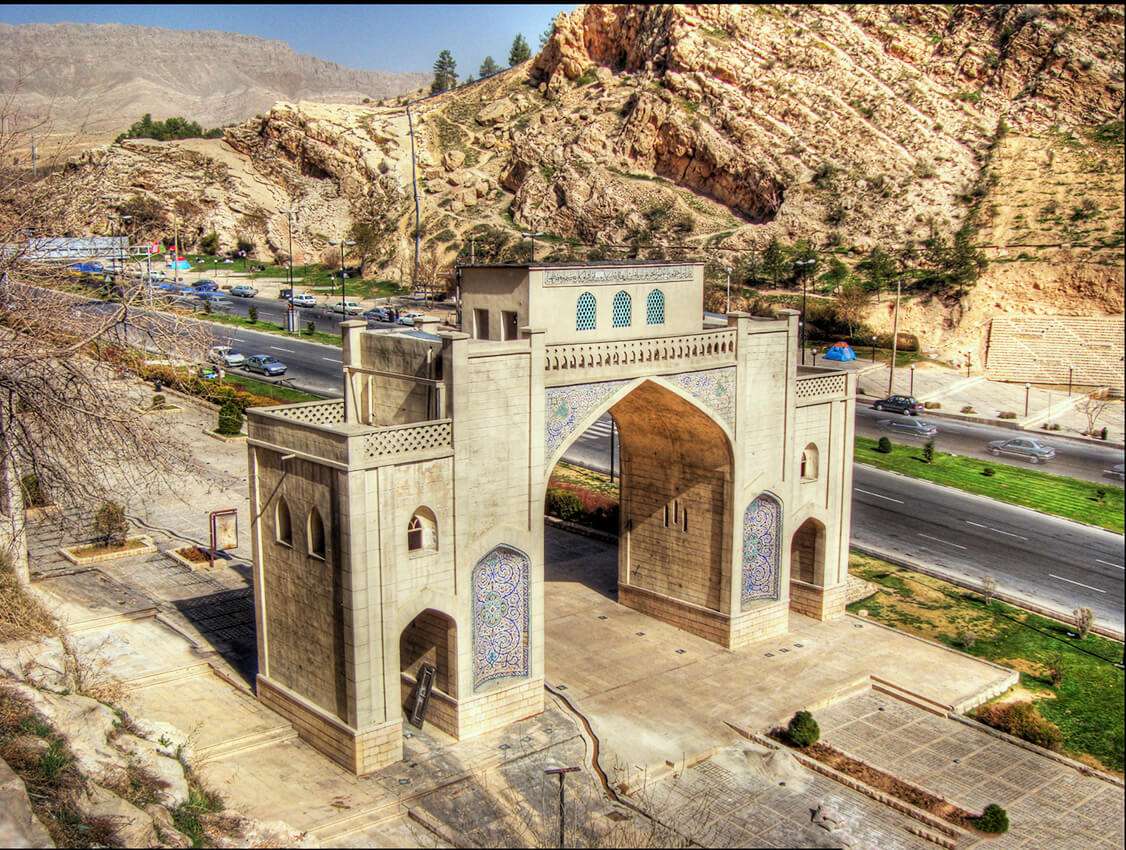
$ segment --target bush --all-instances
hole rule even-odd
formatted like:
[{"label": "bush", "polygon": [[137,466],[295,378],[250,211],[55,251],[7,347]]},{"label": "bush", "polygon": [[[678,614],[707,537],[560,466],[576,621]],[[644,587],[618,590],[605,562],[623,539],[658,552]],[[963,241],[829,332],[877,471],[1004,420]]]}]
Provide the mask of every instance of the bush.
[{"label": "bush", "polygon": [[1109,433],[1108,429],[1105,425],[1099,433],[1099,438],[1105,442],[1108,438]]},{"label": "bush", "polygon": [[923,451],[923,461],[928,464],[933,463],[935,451],[935,444],[933,438],[924,444]]},{"label": "bush", "polygon": [[553,488],[548,490],[546,504],[547,513],[564,521],[575,522],[581,519],[583,514],[583,508],[580,498],[573,492],[562,489]]},{"label": "bush", "polygon": [[972,648],[976,642],[977,637],[973,630],[967,630],[960,631],[955,640],[956,644],[962,648],[967,650]]},{"label": "bush", "polygon": [[1093,611],[1087,607],[1080,607],[1073,610],[1073,618],[1078,634],[1081,639],[1085,638],[1093,626],[1095,621],[1095,617]]},{"label": "bush", "polygon": [[93,521],[94,538],[107,547],[121,547],[125,544],[129,528],[128,522],[125,516],[123,506],[113,501],[106,501],[98,508]]},{"label": "bush", "polygon": [[971,405],[966,405],[961,408],[961,414],[976,414],[975,408]]},{"label": "bush", "polygon": [[820,732],[818,723],[809,711],[798,711],[791,719],[787,727],[787,737],[794,746],[803,748],[811,746],[819,740]]},{"label": "bush", "polygon": [[51,504],[49,497],[43,488],[36,474],[32,473],[21,477],[20,484],[24,508],[39,508]]},{"label": "bush", "polygon": [[1033,703],[1027,702],[989,704],[977,710],[975,717],[981,722],[1046,749],[1057,751],[1062,747],[1062,731],[1054,724],[1041,716]]},{"label": "bush", "polygon": [[982,471],[982,475],[986,477],[993,477],[995,474],[995,470],[991,467],[984,467]]},{"label": "bush", "polygon": [[243,422],[243,411],[235,401],[231,400],[223,404],[218,415],[218,433],[225,436],[233,436],[241,433]]},{"label": "bush", "polygon": [[1006,810],[997,804],[989,804],[980,816],[973,819],[973,826],[984,833],[999,834],[1006,832],[1009,828],[1009,821]]},{"label": "bush", "polygon": [[216,232],[213,230],[203,236],[199,242],[199,247],[202,252],[208,255],[217,255],[219,251],[219,238]]},{"label": "bush", "polygon": [[314,336],[316,329],[315,321],[310,320],[306,322],[304,330],[304,334],[310,336]]},{"label": "bush", "polygon": [[924,404],[924,409],[930,410],[934,410],[941,409],[942,406],[940,402],[936,401],[925,401]]},{"label": "bush", "polygon": [[237,236],[237,250],[244,252],[248,256],[252,255],[255,249],[255,242],[244,236]]},{"label": "bush", "polygon": [[258,319],[258,311],[257,307],[253,305],[248,308],[248,321],[251,323],[256,323]]},{"label": "bush", "polygon": [[155,410],[164,408],[167,402],[166,398],[163,394],[157,393],[153,395],[151,402],[151,408]]},{"label": "bush", "polygon": [[890,454],[892,450],[892,444],[889,438],[885,436],[881,436],[878,441],[876,449],[878,452],[886,454]]},{"label": "bush", "polygon": [[998,418],[1006,420],[1014,420],[1018,418],[1017,413],[1012,411],[1003,411],[998,414]]}]

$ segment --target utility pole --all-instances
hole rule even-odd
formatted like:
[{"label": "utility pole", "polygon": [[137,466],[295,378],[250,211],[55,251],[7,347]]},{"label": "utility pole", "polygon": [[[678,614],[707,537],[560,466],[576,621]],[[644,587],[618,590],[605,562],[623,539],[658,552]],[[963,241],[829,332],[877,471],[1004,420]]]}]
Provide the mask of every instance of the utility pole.
[{"label": "utility pole", "polygon": [[807,288],[807,270],[816,264],[816,258],[808,258],[810,259],[794,262],[795,268],[800,269],[799,273],[802,283],[802,301],[801,318],[799,326],[799,336],[801,351],[801,364],[805,366],[806,330],[806,310]]},{"label": "utility pole", "polygon": [[288,266],[287,270],[288,288],[287,331],[293,333],[297,331],[297,322],[296,309],[293,302],[294,289],[293,272],[292,227],[292,209],[285,210],[287,217],[288,241]]},{"label": "utility pole", "polygon": [[416,290],[420,258],[420,203],[417,183],[416,168],[416,153],[415,136],[413,128],[413,120],[409,101],[406,105],[406,113],[408,120],[408,130],[411,142],[412,187],[415,205],[414,250],[414,262],[412,276],[412,291]]},{"label": "utility pole", "polygon": [[174,284],[179,284],[179,254],[178,231],[178,218],[174,211],[173,215],[174,225],[174,254],[173,258]]},{"label": "utility pole", "polygon": [[893,324],[893,331],[892,338],[893,344],[891,358],[889,366],[889,372],[888,395],[892,395],[892,386],[894,378],[897,350],[899,308],[900,304],[901,290],[901,279],[897,279],[896,297]]},{"label": "utility pole", "polygon": [[564,780],[567,773],[577,772],[580,767],[569,767],[549,768],[544,771],[545,775],[557,775],[559,780],[559,848],[565,848],[565,799]]},{"label": "utility pole", "polygon": [[530,262],[535,264],[535,238],[545,235],[544,232],[525,232],[521,234],[523,238],[529,238],[531,241],[531,257]]},{"label": "utility pole", "polygon": [[724,266],[724,269],[726,273],[726,306],[725,313],[729,314],[731,311],[731,273],[732,271],[730,267]]}]

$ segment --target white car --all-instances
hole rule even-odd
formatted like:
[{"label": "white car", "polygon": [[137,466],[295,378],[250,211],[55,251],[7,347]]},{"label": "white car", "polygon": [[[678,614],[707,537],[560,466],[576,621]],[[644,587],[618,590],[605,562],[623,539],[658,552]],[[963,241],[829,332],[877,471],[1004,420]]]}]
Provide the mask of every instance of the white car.
[{"label": "white car", "polygon": [[416,311],[407,311],[400,313],[397,323],[401,325],[410,326],[414,325],[418,319],[423,318],[424,314]]},{"label": "white car", "polygon": [[318,305],[314,296],[308,293],[302,293],[293,295],[292,302],[295,306],[303,308],[313,308]]},{"label": "white car", "polygon": [[243,365],[246,359],[244,355],[227,346],[216,346],[209,349],[207,359],[211,362],[228,367],[235,367]]},{"label": "white car", "polygon": [[361,313],[363,309],[362,305],[358,302],[353,300],[346,300],[342,302],[338,300],[334,302],[331,309],[334,312],[350,315],[357,315]]}]

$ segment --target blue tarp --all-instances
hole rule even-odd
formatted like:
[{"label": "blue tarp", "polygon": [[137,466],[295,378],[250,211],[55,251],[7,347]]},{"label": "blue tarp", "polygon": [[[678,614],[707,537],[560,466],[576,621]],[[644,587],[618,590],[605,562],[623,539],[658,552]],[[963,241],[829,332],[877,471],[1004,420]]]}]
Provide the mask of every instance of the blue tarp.
[{"label": "blue tarp", "polygon": [[85,273],[99,274],[104,272],[105,270],[101,263],[95,262],[83,262],[71,265],[69,268],[74,271]]},{"label": "blue tarp", "polygon": [[853,361],[857,359],[855,353],[846,342],[841,341],[836,343],[828,348],[823,355],[823,359],[844,362]]},{"label": "blue tarp", "polygon": [[185,259],[181,259],[175,262],[171,261],[167,263],[167,268],[174,268],[178,270],[189,270],[192,268],[189,262]]}]

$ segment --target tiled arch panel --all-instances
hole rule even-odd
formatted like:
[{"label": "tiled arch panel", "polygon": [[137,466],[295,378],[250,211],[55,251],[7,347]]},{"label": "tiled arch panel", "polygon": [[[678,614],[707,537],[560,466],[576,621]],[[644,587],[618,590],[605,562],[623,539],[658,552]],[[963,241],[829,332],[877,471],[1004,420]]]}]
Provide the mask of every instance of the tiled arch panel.
[{"label": "tiled arch panel", "polygon": [[530,674],[530,606],[529,601],[530,561],[524,553],[508,545],[499,545],[484,556],[472,570],[473,605],[472,610],[473,670],[474,691],[490,682],[508,678],[527,678]]},{"label": "tiled arch panel", "polygon": [[742,602],[763,599],[778,599],[782,541],[782,507],[779,501],[768,493],[763,493],[750,502],[744,514],[743,530],[742,577]]}]

